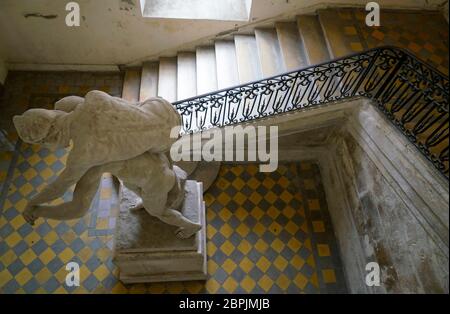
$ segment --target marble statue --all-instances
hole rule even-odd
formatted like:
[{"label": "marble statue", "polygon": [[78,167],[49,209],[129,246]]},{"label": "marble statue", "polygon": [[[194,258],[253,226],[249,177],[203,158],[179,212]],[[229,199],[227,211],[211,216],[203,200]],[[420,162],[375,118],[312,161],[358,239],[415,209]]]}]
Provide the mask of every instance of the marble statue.
[{"label": "marble statue", "polygon": [[[55,110],[31,109],[12,119],[21,139],[27,143],[38,144],[51,148],[68,147],[72,141],[72,148],[68,156],[66,166],[58,178],[46,187],[29,201],[23,215],[26,221],[33,225],[38,217],[62,220],[72,219],[82,217],[87,211],[96,192],[103,173],[108,172],[120,179],[125,186],[142,198],[142,204],[137,204],[135,209],[144,208],[150,214],[171,225],[177,225],[176,236],[180,238],[188,238],[201,229],[201,224],[193,222],[182,215],[178,209],[183,203],[186,172],[174,165],[166,155],[171,146],[177,139],[169,137],[174,127],[181,127],[181,117],[170,103],[159,97],[151,98],[143,102],[132,104],[120,98],[114,97],[100,91],[90,91],[84,98],[75,96],[66,97],[55,103]],[[75,183],[75,188],[72,201],[53,206],[44,204],[61,196]]]}]

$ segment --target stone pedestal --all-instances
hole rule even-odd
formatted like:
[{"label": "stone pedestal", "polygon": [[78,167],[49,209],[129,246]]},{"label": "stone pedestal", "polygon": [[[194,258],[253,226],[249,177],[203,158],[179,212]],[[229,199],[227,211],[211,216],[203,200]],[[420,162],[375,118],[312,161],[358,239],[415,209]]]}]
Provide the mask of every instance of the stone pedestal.
[{"label": "stone pedestal", "polygon": [[206,264],[206,235],[205,208],[202,193],[202,184],[196,181],[188,180],[185,185],[186,195],[181,211],[184,215],[193,221],[200,222],[204,227],[194,236],[188,239],[178,239],[174,234],[177,227],[168,225],[147,213],[144,209],[133,211],[128,210],[140,199],[121,184],[121,201],[120,212],[117,223],[114,259],[115,264],[119,267],[120,273],[119,277],[122,282],[126,283],[205,280],[207,275]]}]

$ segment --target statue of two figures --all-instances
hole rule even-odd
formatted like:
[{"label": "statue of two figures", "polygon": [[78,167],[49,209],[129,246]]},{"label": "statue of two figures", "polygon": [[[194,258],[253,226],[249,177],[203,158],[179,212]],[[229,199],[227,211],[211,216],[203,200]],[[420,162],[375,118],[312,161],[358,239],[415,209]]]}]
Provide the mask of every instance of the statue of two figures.
[{"label": "statue of two figures", "polygon": [[[170,103],[158,97],[134,104],[100,91],[90,91],[84,98],[75,96],[66,97],[56,102],[54,110],[38,109],[31,109],[12,119],[19,136],[25,143],[40,144],[51,149],[69,146],[72,140],[72,148],[68,156],[66,166],[58,178],[47,186],[30,200],[23,214],[26,221],[33,225],[38,217],[61,220],[66,220],[79,218],[86,214],[98,188],[103,173],[108,172],[120,179],[127,188],[137,194],[142,200],[142,204],[136,204],[135,209],[144,208],[150,214],[171,225],[177,226],[176,233],[177,238],[189,238],[201,229],[201,224],[190,220],[181,214],[179,210],[183,203],[185,192],[184,185],[187,173],[172,163],[167,153],[172,145],[177,139],[170,136],[175,128],[181,128],[181,117]],[[44,204],[61,196],[75,183],[72,201],[52,206]]]}]

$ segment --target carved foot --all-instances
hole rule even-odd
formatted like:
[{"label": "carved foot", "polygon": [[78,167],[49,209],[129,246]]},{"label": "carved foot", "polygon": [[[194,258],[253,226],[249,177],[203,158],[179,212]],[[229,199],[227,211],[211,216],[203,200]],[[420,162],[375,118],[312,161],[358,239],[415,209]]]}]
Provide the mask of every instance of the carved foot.
[{"label": "carved foot", "polygon": [[23,216],[26,222],[33,226],[35,224],[35,220],[39,217],[36,217],[34,214],[35,209],[34,206],[28,206],[25,210],[23,214]]},{"label": "carved foot", "polygon": [[182,239],[186,239],[192,236],[202,228],[202,225],[200,224],[193,224],[192,227],[181,227],[176,230],[175,234],[177,238]]}]

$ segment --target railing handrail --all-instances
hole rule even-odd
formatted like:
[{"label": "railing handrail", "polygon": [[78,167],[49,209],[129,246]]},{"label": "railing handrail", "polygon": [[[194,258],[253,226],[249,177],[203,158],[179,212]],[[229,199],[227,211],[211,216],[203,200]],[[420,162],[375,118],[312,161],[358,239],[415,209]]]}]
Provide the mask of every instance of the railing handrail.
[{"label": "railing handrail", "polygon": [[420,62],[429,69],[444,77],[448,76],[442,72],[434,67],[428,64],[421,60],[416,56],[408,50],[403,48],[390,45],[385,45],[366,50],[363,52],[359,52],[345,55],[345,56],[315,64],[280,73],[275,75],[270,76],[240,84],[227,87],[210,92],[175,101],[171,103],[175,106],[182,103],[201,98],[225,92],[228,90],[230,90],[242,87],[249,86],[279,77],[286,75],[292,74],[297,72],[304,71],[342,60],[348,59],[369,52],[388,49],[400,51],[413,58]]},{"label": "railing handrail", "polygon": [[198,132],[210,128],[250,121],[323,104],[356,97],[366,97],[375,101],[379,108],[388,118],[436,167],[445,177],[449,180],[449,123],[449,87],[448,76],[418,58],[407,50],[392,46],[383,46],[328,61],[222,89],[174,102],[173,104],[182,116],[184,133]]}]

